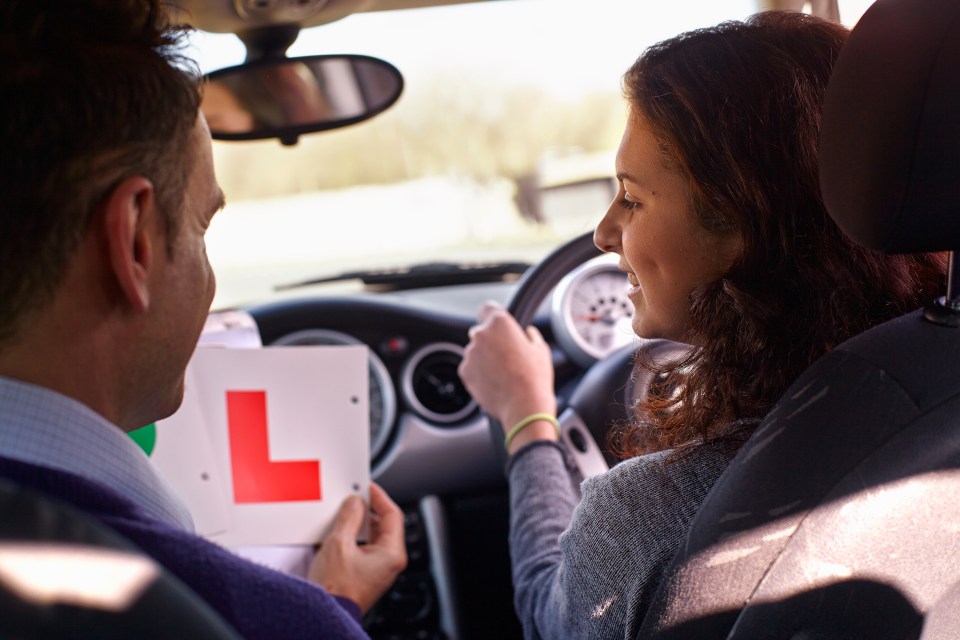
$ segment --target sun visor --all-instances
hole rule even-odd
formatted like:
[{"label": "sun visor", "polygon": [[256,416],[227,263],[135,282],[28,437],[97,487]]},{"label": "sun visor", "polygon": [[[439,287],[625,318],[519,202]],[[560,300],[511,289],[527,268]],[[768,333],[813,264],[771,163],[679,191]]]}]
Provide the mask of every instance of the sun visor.
[{"label": "sun visor", "polygon": [[820,181],[825,203],[832,217],[845,232],[864,246],[893,253],[960,249],[960,3],[955,0],[878,0],[862,17],[841,52],[826,93],[820,144]]}]

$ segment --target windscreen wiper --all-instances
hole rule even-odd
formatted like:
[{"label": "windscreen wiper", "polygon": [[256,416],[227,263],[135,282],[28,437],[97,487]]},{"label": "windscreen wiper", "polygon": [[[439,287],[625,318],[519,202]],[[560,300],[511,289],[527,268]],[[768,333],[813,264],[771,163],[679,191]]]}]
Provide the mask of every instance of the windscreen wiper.
[{"label": "windscreen wiper", "polygon": [[420,264],[408,267],[373,270],[350,271],[331,276],[312,279],[288,284],[278,285],[274,288],[277,292],[327,283],[352,280],[360,280],[366,286],[382,290],[395,290],[412,289],[439,286],[503,281],[508,277],[522,274],[531,266],[528,262],[462,263],[435,262]]}]

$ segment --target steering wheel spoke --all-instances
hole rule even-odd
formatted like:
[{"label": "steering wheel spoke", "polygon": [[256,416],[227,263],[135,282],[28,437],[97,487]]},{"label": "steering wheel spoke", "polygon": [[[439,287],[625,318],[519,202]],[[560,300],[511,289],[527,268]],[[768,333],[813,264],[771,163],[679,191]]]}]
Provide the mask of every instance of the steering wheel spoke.
[{"label": "steering wheel spoke", "polygon": [[558,421],[560,425],[561,439],[567,446],[571,456],[581,475],[584,479],[601,474],[609,470],[609,466],[590,430],[577,411],[573,408],[568,408],[561,413]]}]

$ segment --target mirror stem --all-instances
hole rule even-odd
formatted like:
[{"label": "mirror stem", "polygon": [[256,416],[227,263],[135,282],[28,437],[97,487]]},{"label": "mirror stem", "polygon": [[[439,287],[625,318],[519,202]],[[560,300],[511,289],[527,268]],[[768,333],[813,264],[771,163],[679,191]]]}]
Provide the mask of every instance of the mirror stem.
[{"label": "mirror stem", "polygon": [[286,58],[286,52],[296,39],[300,30],[299,26],[294,24],[261,27],[236,34],[244,44],[247,50],[246,63],[270,58]]}]

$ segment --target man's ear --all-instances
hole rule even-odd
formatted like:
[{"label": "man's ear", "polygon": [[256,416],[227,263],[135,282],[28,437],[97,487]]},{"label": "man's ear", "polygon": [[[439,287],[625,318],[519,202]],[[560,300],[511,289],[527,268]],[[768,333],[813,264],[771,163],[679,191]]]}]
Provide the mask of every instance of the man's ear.
[{"label": "man's ear", "polygon": [[157,218],[154,189],[151,181],[141,175],[122,180],[110,193],[102,203],[104,229],[109,254],[112,273],[123,295],[135,312],[144,312],[149,308],[150,298],[149,274],[154,265],[154,257],[162,238],[157,232],[160,222]]}]

